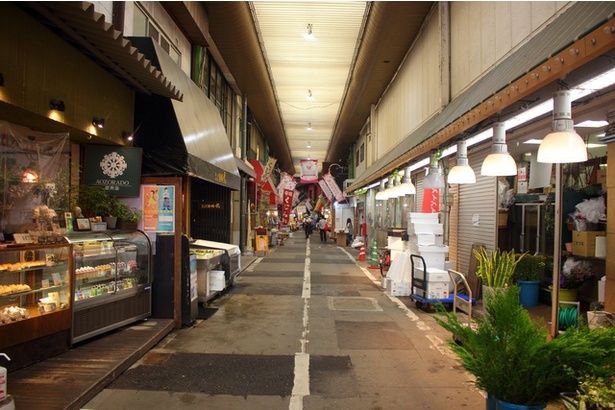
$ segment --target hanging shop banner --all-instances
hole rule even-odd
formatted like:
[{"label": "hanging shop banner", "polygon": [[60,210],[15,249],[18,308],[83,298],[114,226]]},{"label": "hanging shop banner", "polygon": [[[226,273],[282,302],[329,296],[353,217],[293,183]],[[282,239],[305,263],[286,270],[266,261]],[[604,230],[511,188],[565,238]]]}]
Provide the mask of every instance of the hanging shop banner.
[{"label": "hanging shop banner", "polygon": [[305,184],[316,183],[318,182],[318,160],[314,159],[302,159],[301,164],[300,171],[301,169],[300,178],[300,182]]},{"label": "hanging shop banner", "polygon": [[174,199],[174,186],[152,185],[143,185],[141,193],[143,214],[143,230],[146,232],[155,232],[174,233],[175,212]]},{"label": "hanging shop banner", "polygon": [[292,176],[284,172],[283,172],[281,176],[281,180],[277,187],[277,197],[279,205],[283,203],[284,190],[294,191],[296,184],[296,182]]},{"label": "hanging shop banner", "polygon": [[293,193],[293,208],[297,206],[300,202],[299,198],[300,196],[300,192],[296,190]]},{"label": "hanging shop banner", "polygon": [[277,161],[275,158],[270,157],[263,171],[263,173],[261,177],[261,184],[262,186],[265,182],[269,180],[270,176],[271,176],[275,165]]},{"label": "hanging shop banner", "polygon": [[122,147],[103,145],[99,145],[87,144],[85,148],[84,183],[88,185],[100,187],[112,195],[126,197],[138,197],[140,192],[141,163],[142,159],[142,149],[133,147]]},{"label": "hanging shop banner", "polygon": [[327,202],[327,201],[323,195],[320,195],[317,200],[314,209],[314,211],[319,212],[321,212],[325,206]]},{"label": "hanging shop banner", "polygon": [[324,181],[325,180],[326,184],[330,189],[333,195],[338,202],[341,202],[345,200],[345,197],[336,182],[332,175],[328,173],[323,176]]},{"label": "hanging shop banner", "polygon": [[292,190],[285,189],[283,193],[282,215],[281,224],[284,225],[288,225],[291,211],[292,208],[293,192]]},{"label": "hanging shop banner", "polygon": [[422,213],[438,213],[439,211],[440,196],[440,192],[439,188],[424,188],[422,207]]},{"label": "hanging shop banner", "polygon": [[327,198],[329,202],[332,202],[333,200],[333,195],[330,189],[327,185],[325,181],[322,179],[318,182],[321,188],[321,189]]}]

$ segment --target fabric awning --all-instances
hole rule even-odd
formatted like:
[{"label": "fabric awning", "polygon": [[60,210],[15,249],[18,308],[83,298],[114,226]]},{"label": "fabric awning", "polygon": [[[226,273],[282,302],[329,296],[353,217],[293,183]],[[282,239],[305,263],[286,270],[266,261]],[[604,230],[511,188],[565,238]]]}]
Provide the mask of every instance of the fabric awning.
[{"label": "fabric awning", "polygon": [[135,143],[144,149],[143,174],[158,175],[183,174],[203,179],[210,182],[239,191],[241,180],[234,155],[218,110],[199,88],[181,69],[162,48],[149,37],[135,37],[130,40],[175,84],[184,92],[183,102],[157,96],[137,95],[135,111]]}]

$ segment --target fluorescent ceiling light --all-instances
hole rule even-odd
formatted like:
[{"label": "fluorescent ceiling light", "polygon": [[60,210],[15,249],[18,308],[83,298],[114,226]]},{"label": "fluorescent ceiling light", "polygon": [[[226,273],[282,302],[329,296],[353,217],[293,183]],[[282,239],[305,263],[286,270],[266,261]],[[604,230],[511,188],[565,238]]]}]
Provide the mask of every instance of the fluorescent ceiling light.
[{"label": "fluorescent ceiling light", "polygon": [[578,127],[582,128],[583,127],[592,128],[598,128],[606,126],[610,124],[607,121],[603,120],[587,120],[573,126],[576,128]]},{"label": "fluorescent ceiling light", "polygon": [[539,145],[544,140],[540,139],[530,139],[528,140],[523,142],[523,144],[530,144]]}]

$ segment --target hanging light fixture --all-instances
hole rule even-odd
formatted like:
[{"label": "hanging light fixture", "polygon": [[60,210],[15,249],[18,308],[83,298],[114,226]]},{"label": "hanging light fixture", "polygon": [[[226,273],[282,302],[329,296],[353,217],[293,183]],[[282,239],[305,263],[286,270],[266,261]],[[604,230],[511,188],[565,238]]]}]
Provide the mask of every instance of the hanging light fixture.
[{"label": "hanging light fixture", "polygon": [[311,144],[309,141],[307,144],[307,148],[310,149],[312,148]]},{"label": "hanging light fixture", "polygon": [[311,123],[308,123],[308,126],[305,128],[309,131],[313,130],[312,129],[312,127]]},{"label": "hanging light fixture", "polygon": [[456,165],[449,171],[448,178],[448,184],[462,184],[475,183],[476,179],[475,174],[473,170],[469,165],[467,155],[467,145],[465,141],[459,141],[457,144],[457,154]]},{"label": "hanging light fixture", "polygon": [[403,197],[407,195],[412,195],[416,194],[416,188],[411,180],[411,174],[410,167],[407,167],[404,172],[403,180],[394,188],[394,193],[396,197]]},{"label": "hanging light fixture", "polygon": [[543,163],[570,163],[583,162],[587,161],[587,150],[584,140],[574,131],[574,124],[571,115],[571,93],[568,89],[562,91],[558,91],[553,94],[553,108],[552,131],[543,140],[539,147],[537,157],[537,161]]},{"label": "hanging light fixture", "polygon": [[380,183],[380,188],[375,197],[375,199],[379,201],[383,201],[388,199],[385,193],[385,188],[386,180],[382,180]]},{"label": "hanging light fixture", "polygon": [[313,90],[309,89],[308,92],[307,100],[311,101],[313,100],[313,96],[312,91]]},{"label": "hanging light fixture", "polygon": [[423,188],[428,189],[439,189],[445,187],[444,180],[440,172],[438,165],[439,155],[433,152],[430,156],[430,165],[428,174],[424,177]]},{"label": "hanging light fixture", "polygon": [[515,161],[508,152],[507,148],[504,123],[495,123],[493,127],[493,140],[492,151],[484,160],[481,167],[481,175],[490,176],[512,176],[517,174],[517,166]]},{"label": "hanging light fixture", "polygon": [[307,25],[307,31],[304,35],[304,38],[311,41],[315,39],[313,35],[313,26],[311,23]]}]

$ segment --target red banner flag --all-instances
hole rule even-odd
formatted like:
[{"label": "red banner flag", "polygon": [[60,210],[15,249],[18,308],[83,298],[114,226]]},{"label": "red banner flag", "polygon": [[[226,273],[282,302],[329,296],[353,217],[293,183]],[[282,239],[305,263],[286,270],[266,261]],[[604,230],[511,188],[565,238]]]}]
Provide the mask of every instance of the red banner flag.
[{"label": "red banner flag", "polygon": [[291,190],[285,189],[283,193],[282,213],[281,224],[284,225],[288,225],[293,202],[293,191]]}]

